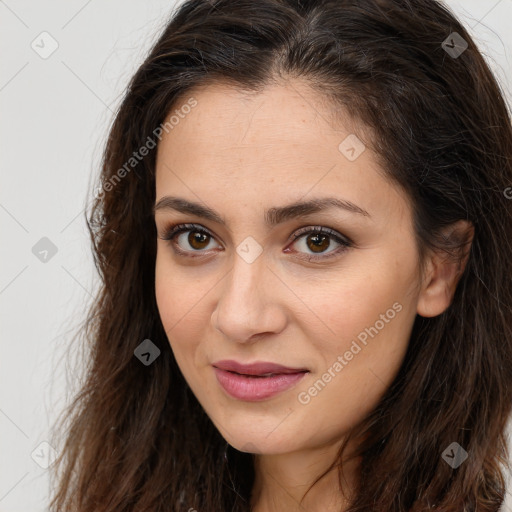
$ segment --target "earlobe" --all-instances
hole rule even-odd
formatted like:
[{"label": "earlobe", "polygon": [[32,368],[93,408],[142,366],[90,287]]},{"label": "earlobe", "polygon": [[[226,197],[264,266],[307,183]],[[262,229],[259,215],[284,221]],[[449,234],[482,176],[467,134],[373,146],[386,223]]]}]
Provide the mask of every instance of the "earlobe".
[{"label": "earlobe", "polygon": [[463,273],[467,263],[474,234],[474,227],[471,222],[461,220],[445,229],[443,235],[449,247],[453,247],[455,242],[459,247],[456,253],[457,257],[451,257],[446,251],[438,250],[429,255],[429,259],[422,288],[418,299],[417,312],[422,317],[435,317],[444,312],[451,304],[458,283]]}]

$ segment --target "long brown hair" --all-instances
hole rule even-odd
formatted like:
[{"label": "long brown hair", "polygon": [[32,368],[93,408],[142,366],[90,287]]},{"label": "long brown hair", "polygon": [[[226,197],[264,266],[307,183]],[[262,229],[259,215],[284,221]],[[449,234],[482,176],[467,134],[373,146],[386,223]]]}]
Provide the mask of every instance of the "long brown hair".
[{"label": "long brown hair", "polygon": [[[132,79],[114,119],[104,151],[99,190],[86,217],[101,285],[80,335],[88,351],[83,384],[62,416],[54,445],[66,438],[52,473],[56,483],[50,510],[57,512],[157,511],[194,510],[201,512],[248,511],[254,476],[253,456],[228,447],[196,399],[179,371],[158,313],[154,285],[157,235],[154,220],[156,148],[140,156],[139,149],[157,141],[169,115],[189,101],[193,88],[221,82],[256,93],[280,76],[304,78],[335,107],[342,107],[372,131],[370,143],[379,156],[387,176],[406,191],[411,201],[420,256],[435,247],[461,259],[464,241],[440,236],[441,229],[461,219],[470,221],[475,229],[468,260],[449,309],[435,318],[416,317],[406,356],[396,377],[377,407],[352,433],[365,436],[358,450],[362,470],[349,512],[390,511],[497,512],[505,495],[502,471],[508,456],[504,433],[512,402],[512,201],[512,119],[499,86],[468,32],[446,7],[433,0],[188,0],[177,8],[151,51]],[[455,441],[469,454],[467,460],[455,469],[443,460],[442,453]],[[133,352],[147,338],[161,351],[159,357],[146,367]]]}]

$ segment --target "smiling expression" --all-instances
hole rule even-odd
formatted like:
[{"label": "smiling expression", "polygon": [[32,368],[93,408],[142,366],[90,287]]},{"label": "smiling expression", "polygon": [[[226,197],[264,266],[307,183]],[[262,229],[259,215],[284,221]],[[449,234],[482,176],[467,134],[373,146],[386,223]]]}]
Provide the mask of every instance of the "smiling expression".
[{"label": "smiling expression", "polygon": [[[410,204],[404,192],[384,178],[373,151],[367,146],[354,160],[346,157],[347,141],[357,141],[357,123],[328,123],[329,112],[306,83],[298,80],[268,87],[254,96],[219,84],[189,92],[198,105],[161,139],[157,155],[155,220],[158,234],[155,285],[158,310],[176,360],[191,390],[225,439],[239,450],[251,443],[260,453],[280,453],[332,443],[363,419],[377,404],[395,376],[404,357],[417,309],[420,279]],[[268,362],[303,371],[297,379],[275,373],[273,377],[245,377],[214,368],[214,362],[232,360],[242,363]],[[362,332],[367,332],[366,344],[361,343]]]}]

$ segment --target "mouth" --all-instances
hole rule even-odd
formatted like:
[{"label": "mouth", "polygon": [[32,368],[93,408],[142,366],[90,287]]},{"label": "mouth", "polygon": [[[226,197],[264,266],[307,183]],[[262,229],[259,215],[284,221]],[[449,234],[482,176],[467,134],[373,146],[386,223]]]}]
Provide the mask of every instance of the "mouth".
[{"label": "mouth", "polygon": [[212,366],[218,369],[241,375],[256,377],[266,377],[276,375],[290,374],[302,372],[308,372],[309,368],[302,367],[294,368],[270,362],[258,362],[246,364],[231,360],[216,361]]},{"label": "mouth", "polygon": [[268,399],[292,387],[305,377],[310,371],[306,368],[295,368],[287,367],[274,363],[260,362],[262,363],[242,364],[232,360],[230,361],[221,361],[217,362],[212,365],[214,369],[218,382],[222,388],[230,397],[245,401],[259,401]]},{"label": "mouth", "polygon": [[235,372],[233,371],[226,370],[224,371],[228,371],[228,372],[236,375],[240,375],[245,377],[258,379],[259,378],[273,377],[277,375],[282,375],[284,374],[273,373],[269,373],[258,375],[247,374]]}]

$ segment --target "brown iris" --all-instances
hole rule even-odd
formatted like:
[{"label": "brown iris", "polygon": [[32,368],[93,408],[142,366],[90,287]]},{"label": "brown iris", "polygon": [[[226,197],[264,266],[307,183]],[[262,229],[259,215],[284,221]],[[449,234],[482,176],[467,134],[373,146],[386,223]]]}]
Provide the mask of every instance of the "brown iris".
[{"label": "brown iris", "polygon": [[[189,235],[188,236],[188,241],[191,247],[198,250],[204,249],[204,247],[208,245],[208,239],[211,237],[207,234],[196,231],[190,231]],[[195,245],[199,243],[199,246]],[[200,244],[205,244],[204,246]]]},{"label": "brown iris", "polygon": [[[327,249],[329,245],[329,241],[325,245],[325,241],[329,239],[330,236],[316,233],[306,237],[306,242],[309,248],[314,252],[322,252],[322,250]],[[313,246],[310,246],[310,241],[313,241]],[[319,241],[322,245],[318,245]]]}]

